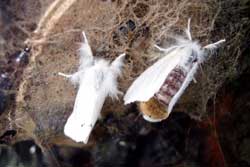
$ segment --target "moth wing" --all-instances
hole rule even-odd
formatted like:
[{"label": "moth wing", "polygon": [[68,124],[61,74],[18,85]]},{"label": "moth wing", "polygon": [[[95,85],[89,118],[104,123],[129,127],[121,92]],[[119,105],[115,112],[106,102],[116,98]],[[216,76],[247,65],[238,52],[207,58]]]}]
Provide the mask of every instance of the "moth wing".
[{"label": "moth wing", "polygon": [[132,84],[129,88],[125,95],[124,100],[125,104],[128,104],[137,101],[148,101],[160,88],[164,82],[166,78],[173,68],[179,63],[181,59],[181,55],[178,54],[179,48],[176,48],[176,49],[169,53],[167,55],[160,59],[150,67],[141,74]]},{"label": "moth wing", "polygon": [[188,74],[182,84],[182,85],[178,91],[173,97],[170,102],[168,106],[168,109],[167,110],[169,113],[170,114],[174,106],[180,97],[184,92],[185,90],[193,79],[194,75],[196,72],[198,68],[198,63],[195,63],[188,73]]},{"label": "moth wing", "polygon": [[[81,82],[75,101],[74,108],[72,113],[68,119],[65,125],[64,130],[65,135],[77,142],[82,142],[87,143],[88,139],[93,128],[100,114],[100,112],[106,97],[107,96],[105,91],[101,91],[101,83],[98,79],[97,74],[95,70],[87,70]],[[97,88],[97,84],[99,85]]]}]

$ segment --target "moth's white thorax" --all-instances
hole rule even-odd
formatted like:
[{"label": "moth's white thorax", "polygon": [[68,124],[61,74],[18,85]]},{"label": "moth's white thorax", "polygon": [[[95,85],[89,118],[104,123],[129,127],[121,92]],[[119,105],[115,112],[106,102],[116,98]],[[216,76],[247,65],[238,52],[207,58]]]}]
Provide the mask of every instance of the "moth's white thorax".
[{"label": "moth's white thorax", "polygon": [[109,61],[108,61],[101,59],[97,59],[93,61],[91,65],[87,68],[82,69],[86,71],[89,70],[87,71],[91,70],[95,70],[96,72],[99,71],[105,71],[109,69]]},{"label": "moth's white thorax", "polygon": [[97,68],[95,69],[99,69],[108,70],[109,68],[110,62],[106,60],[102,59],[96,59],[94,62],[94,66],[93,67]]},{"label": "moth's white thorax", "polygon": [[91,77],[92,79],[92,76],[94,81],[97,75],[98,77],[98,79],[101,83],[104,80],[106,75],[104,75],[110,72],[109,63],[110,62],[102,59],[98,59],[93,62],[92,67],[91,64],[88,68],[84,68],[82,71],[86,74],[84,75],[80,78],[80,86],[82,82],[86,82],[85,77]]},{"label": "moth's white thorax", "polygon": [[[86,81],[85,76],[89,78],[89,79],[93,77],[93,81],[96,80],[94,83],[96,83],[95,89],[99,91],[99,94],[105,96],[109,95],[113,98],[114,98],[113,94],[117,94],[118,92],[118,90],[116,88],[116,84],[114,76],[114,72],[110,67],[110,62],[106,60],[102,59],[95,59],[95,60],[92,66],[90,66],[84,70],[84,74],[85,73],[87,74],[80,79],[80,83],[83,82],[89,82],[87,81]],[[90,81],[90,84],[92,84],[92,81]]]},{"label": "moth's white thorax", "polygon": [[199,42],[187,40],[182,40],[181,44],[180,42],[178,48],[176,48],[178,56],[182,57],[181,58],[179,65],[185,69],[187,71],[189,71],[192,67],[193,63],[197,62],[201,62],[203,60],[203,56],[204,52],[202,48],[198,43]]}]

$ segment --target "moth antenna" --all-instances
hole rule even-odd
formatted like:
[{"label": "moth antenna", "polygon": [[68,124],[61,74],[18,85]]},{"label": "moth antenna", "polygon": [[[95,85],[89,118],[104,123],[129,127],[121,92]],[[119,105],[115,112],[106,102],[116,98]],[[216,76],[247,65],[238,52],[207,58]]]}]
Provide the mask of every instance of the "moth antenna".
[{"label": "moth antenna", "polygon": [[187,27],[186,32],[188,39],[192,41],[191,30],[190,26],[191,18],[188,19],[188,23]]},{"label": "moth antenna", "polygon": [[158,49],[160,51],[165,51],[166,49],[159,46],[155,44],[154,43],[154,47]]},{"label": "moth antenna", "polygon": [[121,71],[123,64],[124,59],[126,54],[124,53],[120,55],[111,63],[111,65],[109,67],[109,72],[104,74],[105,76],[106,74],[106,80],[103,84],[103,85],[105,88],[105,90],[112,99],[118,99],[118,95],[122,93],[122,92],[118,90],[117,85],[118,85],[117,81],[117,77],[121,75]]},{"label": "moth antenna", "polygon": [[68,78],[72,77],[72,75],[71,74],[67,74],[59,72],[58,71],[58,75],[63,77]]},{"label": "moth antenna", "polygon": [[61,76],[62,76],[68,79],[75,85],[79,84],[80,80],[80,75],[82,75],[82,71],[77,71],[79,72],[75,72],[74,74],[67,74],[59,72],[58,75]]},{"label": "moth antenna", "polygon": [[220,44],[225,42],[227,40],[223,39],[221,40],[220,40],[214,43],[210,44],[207,45],[203,47],[204,49],[213,50],[217,48]]},{"label": "moth antenna", "polygon": [[83,43],[82,41],[81,46],[79,50],[80,52],[80,65],[79,69],[82,69],[93,64],[94,60],[93,54],[90,46],[87,39],[86,35],[84,31],[82,31],[83,39]]},{"label": "moth antenna", "polygon": [[221,40],[220,40],[214,43],[210,44],[209,44],[203,47],[203,48],[205,52],[203,52],[203,56],[201,56],[200,61],[201,62],[203,62],[206,58],[208,56],[207,51],[213,53],[215,49],[217,49],[221,43],[225,42],[227,40],[223,39]]},{"label": "moth antenna", "polygon": [[168,48],[163,48],[155,44],[154,47],[163,52],[168,53],[174,49],[180,46],[172,46]]},{"label": "moth antenna", "polygon": [[84,31],[82,31],[83,39],[83,43],[89,44],[88,43],[88,41],[86,35]]},{"label": "moth antenna", "polygon": [[125,57],[126,54],[124,53],[120,55],[111,63],[111,67],[112,71],[114,71],[116,74],[117,75],[119,76],[121,73],[121,68],[122,68]]},{"label": "moth antenna", "polygon": [[[182,45],[174,45],[168,48],[163,48],[155,44],[154,47],[158,49],[160,51],[165,53],[164,56],[170,52],[177,48],[183,47],[185,45],[180,44]],[[157,55],[156,57],[155,55],[151,57],[153,58],[150,59],[150,61],[154,61],[159,58],[161,57],[161,55]]]}]

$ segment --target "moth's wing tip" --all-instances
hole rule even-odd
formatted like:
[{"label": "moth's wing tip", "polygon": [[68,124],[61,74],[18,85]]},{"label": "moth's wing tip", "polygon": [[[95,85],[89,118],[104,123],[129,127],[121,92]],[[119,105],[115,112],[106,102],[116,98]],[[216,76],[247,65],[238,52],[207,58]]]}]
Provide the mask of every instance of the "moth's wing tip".
[{"label": "moth's wing tip", "polygon": [[137,100],[130,98],[125,98],[123,99],[124,101],[125,106],[126,105],[136,102]]},{"label": "moth's wing tip", "polygon": [[129,97],[128,93],[127,91],[123,98],[124,104],[126,105],[130,103],[131,103],[131,101]]},{"label": "moth's wing tip", "polygon": [[[80,142],[84,142],[82,143],[87,144],[88,140],[92,130],[93,129],[89,127],[83,128],[85,129],[80,128],[76,125],[71,126],[69,123],[66,123],[65,127],[64,128],[64,132],[65,136],[66,136],[73,140],[74,141],[79,143]],[[76,130],[77,129],[79,130]]]},{"label": "moth's wing tip", "polygon": [[80,143],[87,144],[88,143],[88,139],[82,140],[84,139],[73,139],[75,142]]},{"label": "moth's wing tip", "polygon": [[82,143],[87,144],[88,142],[89,136],[90,134],[84,137],[81,137],[70,134],[66,133],[68,134],[65,133],[64,134],[72,140],[78,143]]},{"label": "moth's wing tip", "polygon": [[130,104],[129,103],[129,102],[123,99],[124,103],[124,105]]},{"label": "moth's wing tip", "polygon": [[126,94],[124,98],[123,97],[124,105],[127,105],[131,103],[130,99],[129,101],[128,98],[127,99]]},{"label": "moth's wing tip", "polygon": [[130,102],[124,102],[124,105],[126,105],[130,104]]}]

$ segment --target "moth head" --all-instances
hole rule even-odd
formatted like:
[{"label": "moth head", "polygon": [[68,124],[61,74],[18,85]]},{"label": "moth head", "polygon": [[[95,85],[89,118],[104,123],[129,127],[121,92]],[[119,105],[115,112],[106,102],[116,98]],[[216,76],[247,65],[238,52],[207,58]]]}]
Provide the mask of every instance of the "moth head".
[{"label": "moth head", "polygon": [[198,52],[196,50],[192,50],[191,54],[188,58],[188,63],[192,64],[197,62],[198,60]]},{"label": "moth head", "polygon": [[202,58],[203,53],[199,46],[197,45],[199,44],[190,44],[190,46],[183,47],[182,50],[179,51],[179,54],[182,55],[180,65],[187,69],[188,70],[192,67],[194,63],[199,62],[200,62],[200,58]]}]

